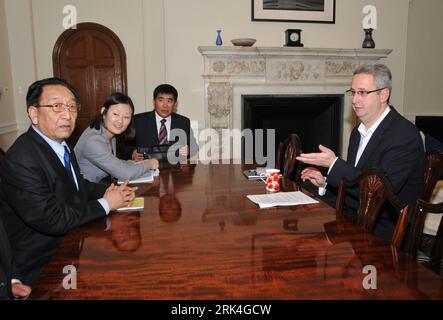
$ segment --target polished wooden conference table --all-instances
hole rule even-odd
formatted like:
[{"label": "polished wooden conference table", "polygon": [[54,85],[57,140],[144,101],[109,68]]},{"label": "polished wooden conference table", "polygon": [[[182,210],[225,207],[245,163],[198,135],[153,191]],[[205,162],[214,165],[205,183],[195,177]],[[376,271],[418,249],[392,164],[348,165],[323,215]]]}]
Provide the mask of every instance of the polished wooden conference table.
[{"label": "polished wooden conference table", "polygon": [[[34,289],[31,298],[36,299],[235,299],[280,300],[305,299],[443,299],[443,283],[440,277],[400,252],[394,250],[377,237],[348,222],[336,218],[335,210],[324,203],[308,205],[262,209],[248,199],[245,195],[266,193],[264,183],[260,181],[249,181],[242,175],[245,165],[207,165],[200,164],[163,168],[153,184],[139,185],[138,195],[145,197],[145,209],[139,212],[113,213],[108,217],[72,230],[65,238]],[[63,273],[63,268],[70,265],[76,268],[76,289],[65,290],[63,281],[72,284],[72,274]],[[294,186],[290,182],[286,187],[290,191]],[[377,289],[367,289],[368,283]],[[368,274],[364,273],[365,267],[370,269]]]}]

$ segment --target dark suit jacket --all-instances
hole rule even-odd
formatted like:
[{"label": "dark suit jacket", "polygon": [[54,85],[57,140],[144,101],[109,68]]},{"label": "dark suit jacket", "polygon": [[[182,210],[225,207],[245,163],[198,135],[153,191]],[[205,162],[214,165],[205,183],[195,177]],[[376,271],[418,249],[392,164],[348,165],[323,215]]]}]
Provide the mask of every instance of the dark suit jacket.
[{"label": "dark suit jacket", "polygon": [[[379,168],[386,173],[401,201],[406,204],[414,204],[423,191],[424,175],[424,162],[425,156],[422,139],[417,128],[410,122],[399,114],[392,106],[391,110],[374,132],[361,157],[355,168],[354,164],[361,136],[356,127],[352,130],[348,151],[348,161],[338,159],[332,168],[327,178],[327,183],[338,188],[342,176],[349,180],[356,178],[364,171],[370,168]],[[398,215],[391,210],[385,210],[376,225],[375,232],[390,241]],[[356,190],[354,190],[354,201],[352,201],[352,195],[345,200],[351,208],[355,207]]]},{"label": "dark suit jacket", "polygon": [[27,132],[20,136],[7,152],[4,161],[4,170],[2,178],[3,192],[6,200],[13,210],[3,216],[3,221],[8,234],[16,264],[22,276],[21,281],[31,286],[36,283],[41,272],[57,248],[59,242],[67,232],[73,228],[92,220],[105,216],[105,211],[97,200],[102,197],[106,189],[106,185],[92,183],[82,178],[74,153],[71,153],[71,159],[77,179],[79,187],[77,191],[65,168],[53,150],[33,129],[29,128]]},{"label": "dark suit jacket", "polygon": [[1,209],[0,218],[0,300],[12,298],[11,287],[11,280],[14,276],[13,275],[13,262],[11,250],[5,229],[4,229],[2,220],[1,216],[6,207],[4,203],[0,201],[0,211]]},{"label": "dark suit jacket", "polygon": [[[159,145],[157,124],[155,118],[155,111],[151,111],[134,115],[134,125],[136,134],[135,139],[132,143],[128,143],[125,149],[125,158],[130,159],[132,153],[135,148],[146,148]],[[189,118],[172,112],[171,117],[171,131],[174,129],[181,129],[186,133],[187,139],[186,143],[190,149],[190,154],[191,156],[195,154],[198,148],[190,124]],[[177,142],[178,138],[174,141]]]}]

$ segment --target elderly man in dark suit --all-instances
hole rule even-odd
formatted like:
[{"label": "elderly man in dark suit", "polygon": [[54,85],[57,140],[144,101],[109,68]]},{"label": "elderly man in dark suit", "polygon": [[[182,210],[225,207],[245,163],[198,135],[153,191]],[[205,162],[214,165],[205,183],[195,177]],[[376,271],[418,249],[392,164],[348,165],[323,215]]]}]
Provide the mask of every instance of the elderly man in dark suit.
[{"label": "elderly man in dark suit", "polygon": [[113,185],[109,186],[89,182],[82,177],[74,154],[69,148],[65,141],[73,132],[79,109],[79,96],[75,89],[65,81],[57,78],[50,78],[34,82],[28,89],[27,98],[27,109],[32,125],[26,133],[22,134],[8,150],[4,160],[2,176],[2,190],[8,203],[13,209],[2,216],[12,249],[15,263],[21,274],[23,282],[32,286],[37,282],[41,272],[54,253],[64,235],[73,228],[90,221],[105,216],[112,210],[128,205],[133,199],[135,189],[129,188],[126,183],[118,187]]},{"label": "elderly man in dark suit", "polygon": [[[301,154],[297,159],[305,163],[329,168],[327,178],[323,177],[319,170],[311,167],[305,169],[302,173],[302,179],[311,181],[315,186],[323,188],[327,186],[338,187],[342,177],[350,180],[356,178],[365,170],[376,167],[382,170],[386,173],[399,197],[406,204],[413,204],[421,194],[423,189],[423,167],[425,155],[421,138],[418,130],[413,124],[403,117],[389,104],[389,100],[392,88],[392,76],[390,71],[385,65],[377,64],[373,65],[364,65],[355,70],[352,81],[352,87],[347,92],[352,98],[352,107],[361,124],[352,130],[348,151],[348,157],[346,161],[337,157],[333,151],[321,145],[319,145],[320,153]],[[380,217],[375,228],[375,233],[381,235],[385,240],[390,241],[398,216],[395,212],[386,209]],[[354,210],[356,203],[355,195],[346,198],[347,205]]]},{"label": "elderly man in dark suit", "polygon": [[[147,148],[155,146],[170,144],[177,141],[177,137],[173,141],[171,135],[171,130],[177,129],[181,129],[186,136],[186,142],[179,141],[182,145],[179,150],[180,155],[185,156],[193,156],[197,150],[197,146],[190,124],[189,118],[176,113],[178,94],[177,90],[172,86],[168,84],[161,84],[155,88],[153,95],[153,101],[154,109],[153,111],[141,113],[134,116],[134,124],[136,133],[135,140],[135,146],[138,148]],[[132,159],[138,161],[143,159],[143,154],[134,149],[132,153]]]}]

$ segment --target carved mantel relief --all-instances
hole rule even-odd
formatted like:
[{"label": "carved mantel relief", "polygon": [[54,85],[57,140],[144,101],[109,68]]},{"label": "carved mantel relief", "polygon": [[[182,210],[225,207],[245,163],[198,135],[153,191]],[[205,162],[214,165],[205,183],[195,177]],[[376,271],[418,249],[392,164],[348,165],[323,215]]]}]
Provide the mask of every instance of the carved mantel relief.
[{"label": "carved mantel relief", "polygon": [[206,126],[217,130],[239,126],[240,122],[238,109],[240,108],[237,98],[234,102],[234,89],[240,85],[242,92],[236,90],[236,94],[248,94],[247,90],[257,91],[266,90],[268,94],[275,89],[286,94],[301,94],[305,91],[323,93],[341,93],[349,86],[354,69],[364,63],[375,62],[382,58],[386,58],[392,50],[388,49],[362,49],[322,48],[256,47],[242,48],[226,46],[228,47],[201,47],[197,48],[204,58],[204,74],[206,93],[207,120]]},{"label": "carved mantel relief", "polygon": [[211,128],[220,129],[229,128],[229,118],[232,108],[232,87],[230,83],[210,83],[207,89],[208,99],[208,111],[211,116]]},{"label": "carved mantel relief", "polygon": [[318,81],[324,78],[324,62],[312,62],[296,60],[279,60],[275,61],[269,61],[267,71],[267,80],[272,81],[290,82],[299,81]]},{"label": "carved mantel relief", "polygon": [[342,61],[326,61],[326,75],[337,76],[352,76],[354,70],[358,67],[358,63],[356,62]]}]

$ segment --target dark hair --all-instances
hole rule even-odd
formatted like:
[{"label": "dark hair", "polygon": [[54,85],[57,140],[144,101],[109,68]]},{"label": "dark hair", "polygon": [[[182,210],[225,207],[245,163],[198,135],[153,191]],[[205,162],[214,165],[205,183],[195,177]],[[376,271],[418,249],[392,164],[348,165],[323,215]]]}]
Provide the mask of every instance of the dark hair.
[{"label": "dark hair", "polygon": [[38,105],[44,86],[51,85],[60,85],[66,87],[74,96],[77,102],[80,100],[79,94],[75,88],[65,80],[55,77],[51,77],[53,78],[48,78],[36,81],[32,84],[30,86],[27,93],[26,98],[27,108]]},{"label": "dark hair", "polygon": [[174,98],[175,101],[177,101],[178,97],[178,93],[176,89],[176,88],[169,84],[162,84],[158,86],[157,86],[154,91],[153,94],[153,98],[156,99],[159,94],[172,94]]},{"label": "dark hair", "polygon": [[90,126],[91,130],[93,128],[99,130],[104,121],[103,115],[107,115],[106,114],[112,105],[121,104],[126,104],[130,106],[132,113],[131,120],[126,130],[121,134],[125,140],[133,138],[135,134],[135,129],[134,131],[133,124],[134,106],[131,98],[123,93],[116,92],[111,94],[105,101],[103,105],[104,109],[103,113],[99,113],[99,115],[91,122]]}]

